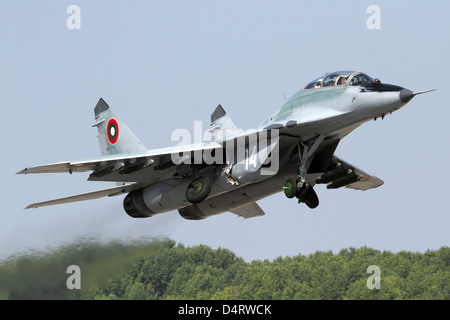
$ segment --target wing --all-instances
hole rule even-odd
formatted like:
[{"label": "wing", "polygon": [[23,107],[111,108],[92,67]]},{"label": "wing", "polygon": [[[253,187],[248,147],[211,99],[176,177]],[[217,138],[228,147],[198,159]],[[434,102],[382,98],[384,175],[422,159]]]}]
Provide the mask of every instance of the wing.
[{"label": "wing", "polygon": [[363,190],[363,191],[379,187],[384,183],[382,180],[363,171],[335,156],[333,156],[330,167],[316,182],[319,184],[327,184],[327,189],[335,189],[343,187],[358,190]]},{"label": "wing", "polygon": [[234,209],[229,211],[244,218],[250,218],[258,216],[262,216],[266,214],[256,202],[252,203],[248,204]]},{"label": "wing", "polygon": [[108,196],[109,197],[119,195],[133,191],[143,187],[138,183],[132,183],[134,184],[123,185],[97,191],[86,193],[76,195],[57,199],[36,203],[28,205],[25,209],[35,208],[53,205],[74,202],[95,199]]},{"label": "wing", "polygon": [[93,171],[88,180],[101,181],[124,182],[138,182],[150,184],[161,180],[168,175],[172,176],[176,172],[176,168],[182,161],[194,163],[198,154],[204,151],[223,147],[215,142],[205,142],[197,144],[184,145],[152,150],[145,152],[130,154],[119,154],[77,161],[67,161],[26,168],[17,174],[48,173],[63,173],[84,172]]}]

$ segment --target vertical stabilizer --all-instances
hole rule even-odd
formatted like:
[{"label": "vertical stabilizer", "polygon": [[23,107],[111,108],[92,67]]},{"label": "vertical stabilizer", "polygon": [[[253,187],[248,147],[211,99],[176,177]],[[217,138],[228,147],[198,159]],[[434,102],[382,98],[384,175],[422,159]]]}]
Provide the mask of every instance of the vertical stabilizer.
[{"label": "vertical stabilizer", "polygon": [[99,133],[98,138],[102,156],[125,153],[135,153],[147,151],[147,149],[130,130],[125,123],[120,120],[109,107],[107,104],[101,97],[94,110],[96,122],[95,126],[97,127]]},{"label": "vertical stabilizer", "polygon": [[231,119],[227,114],[221,105],[219,104],[211,115],[211,128],[210,130],[212,138],[215,141],[221,140],[225,140],[234,136],[238,135],[239,131]]}]

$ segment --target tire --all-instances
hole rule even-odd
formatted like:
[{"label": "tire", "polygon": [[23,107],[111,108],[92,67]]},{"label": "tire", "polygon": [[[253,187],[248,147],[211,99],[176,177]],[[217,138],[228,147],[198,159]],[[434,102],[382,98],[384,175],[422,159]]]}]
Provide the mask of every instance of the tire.
[{"label": "tire", "polygon": [[316,208],[319,204],[319,200],[317,195],[313,188],[314,187],[310,187],[306,189],[305,197],[304,201],[307,206],[312,209]]},{"label": "tire", "polygon": [[290,178],[290,179],[287,180],[283,187],[284,189],[284,194],[285,194],[287,198],[294,198],[297,193],[297,184],[295,179]]},{"label": "tire", "polygon": [[187,188],[186,191],[185,195],[187,200],[192,203],[196,204],[201,202],[207,198],[211,190],[211,184],[207,178],[198,178],[190,183]]}]

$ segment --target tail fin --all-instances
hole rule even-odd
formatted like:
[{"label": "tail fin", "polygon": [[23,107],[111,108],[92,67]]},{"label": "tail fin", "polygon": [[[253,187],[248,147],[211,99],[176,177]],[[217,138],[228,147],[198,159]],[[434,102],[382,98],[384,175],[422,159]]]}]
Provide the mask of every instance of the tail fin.
[{"label": "tail fin", "polygon": [[211,115],[211,127],[210,131],[213,140],[219,140],[231,137],[237,135],[240,131],[235,125],[231,119],[227,114],[221,105],[219,104]]},{"label": "tail fin", "polygon": [[96,122],[95,126],[97,127],[99,133],[98,138],[102,156],[115,154],[128,153],[134,153],[147,151],[147,149],[130,130],[114,113],[109,107],[107,103],[101,98],[100,98],[94,110]]}]

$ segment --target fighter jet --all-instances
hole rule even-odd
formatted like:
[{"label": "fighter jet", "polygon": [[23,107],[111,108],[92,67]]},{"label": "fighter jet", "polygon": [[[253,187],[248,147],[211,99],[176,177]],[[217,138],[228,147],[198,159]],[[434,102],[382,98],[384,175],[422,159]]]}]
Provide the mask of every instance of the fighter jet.
[{"label": "fighter jet", "polygon": [[335,151],[340,141],[365,122],[382,118],[403,107],[417,95],[431,91],[413,92],[400,86],[383,83],[362,72],[348,71],[339,71],[326,74],[312,81],[297,92],[267,119],[255,129],[245,131],[237,128],[222,106],[218,105],[211,116],[210,140],[193,143],[178,144],[168,148],[148,150],[132,132],[116,115],[101,97],[94,110],[101,157],[77,161],[66,161],[27,168],[17,173],[22,174],[38,173],[91,172],[87,180],[116,182],[115,186],[107,189],[31,204],[27,208],[36,208],[45,206],[127,194],[123,202],[124,211],[133,218],[151,217],[157,214],[177,210],[184,219],[198,220],[225,212],[231,212],[245,218],[265,215],[256,201],[279,192],[284,192],[287,198],[292,198],[314,209],[320,204],[314,188],[317,184],[326,184],[328,189],[347,188],[361,190],[376,188],[383,184],[382,180],[363,171],[336,156]]}]

